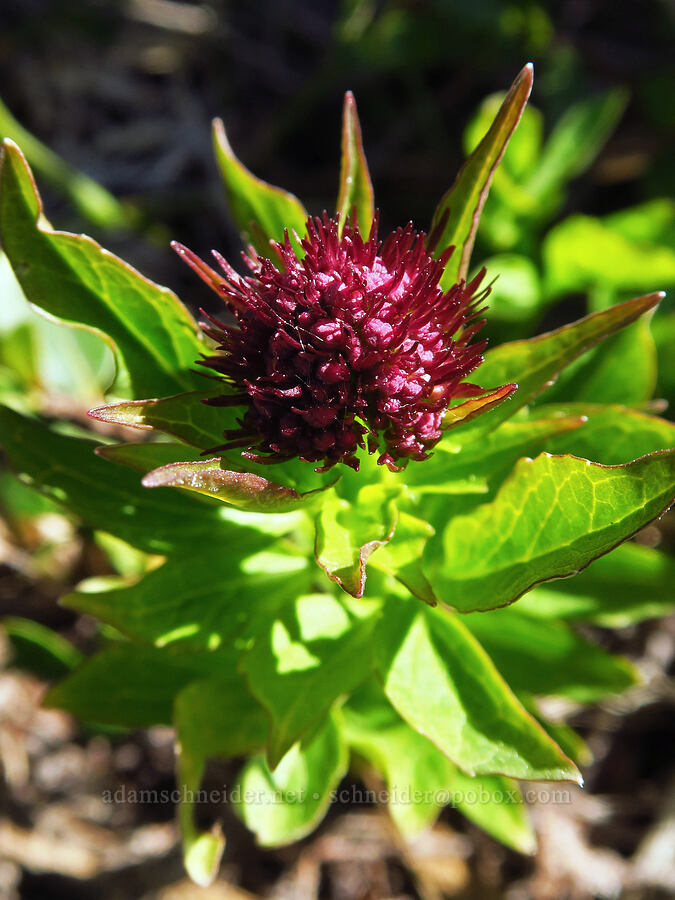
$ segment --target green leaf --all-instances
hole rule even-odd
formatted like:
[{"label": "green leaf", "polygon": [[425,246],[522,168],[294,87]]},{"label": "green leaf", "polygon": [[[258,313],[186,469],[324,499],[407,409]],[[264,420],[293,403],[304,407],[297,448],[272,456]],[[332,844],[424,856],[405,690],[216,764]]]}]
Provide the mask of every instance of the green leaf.
[{"label": "green leaf", "polygon": [[651,311],[641,319],[593,349],[566,369],[545,398],[547,402],[558,402],[562,399],[568,401],[602,403],[643,404],[652,397],[656,385],[657,369],[657,356],[655,344],[650,331]]},{"label": "green leaf", "polygon": [[568,697],[580,703],[592,703],[608,694],[621,692],[638,681],[636,670],[627,660],[610,654],[578,635],[565,623],[529,616],[518,608],[510,607],[480,614],[464,616],[463,623],[481,644],[511,688],[517,693],[522,691],[535,695],[556,695]]},{"label": "green leaf", "polygon": [[470,399],[448,409],[444,415],[441,428],[446,431],[469,422],[500,405],[511,397],[517,389],[518,385],[514,383],[510,383],[479,397]]},{"label": "green leaf", "polygon": [[340,183],[337,205],[337,212],[340,217],[339,232],[341,233],[347,219],[354,211],[361,235],[368,235],[374,215],[374,195],[362,142],[362,134],[355,100],[351,91],[346,91],[344,101],[342,133]]},{"label": "green leaf", "polygon": [[135,473],[97,457],[94,452],[96,445],[91,442],[54,433],[37,421],[23,417],[4,407],[0,407],[0,441],[15,472],[29,479],[33,487],[66,507],[95,529],[108,532],[147,552],[162,554],[207,542],[222,544],[235,541],[250,547],[260,542],[255,518],[250,520],[250,528],[235,525],[223,505],[174,492],[151,492],[144,489]]},{"label": "green leaf", "polygon": [[574,766],[522,707],[485,652],[456,615],[394,597],[387,604],[379,621],[374,643],[377,669],[388,699],[410,726],[433,742],[448,758],[469,775],[499,774],[518,778],[552,780],[566,779],[580,781],[580,775]]},{"label": "green leaf", "polygon": [[497,276],[489,297],[489,321],[498,319],[507,322],[521,323],[534,316],[543,305],[545,300],[537,267],[531,259],[525,256],[513,253],[504,253],[484,260],[483,264],[491,278]]},{"label": "green leaf", "polygon": [[199,886],[208,887],[216,876],[225,841],[221,831],[200,833],[194,820],[195,806],[193,798],[199,790],[208,758],[238,756],[255,750],[264,743],[267,730],[264,713],[249,694],[244,679],[234,671],[213,678],[192,682],[176,696],[174,714],[178,746],[177,777],[185,798],[179,804],[179,819],[182,833],[184,861],[188,874]]},{"label": "green leaf", "polygon": [[528,593],[518,602],[518,609],[532,616],[555,619],[565,619],[574,622],[589,622],[612,628],[626,627],[645,619],[669,614],[675,610],[675,597],[671,588],[675,581],[675,559],[657,550],[628,541],[594,562],[573,578],[551,582]]},{"label": "green leaf", "polygon": [[260,254],[267,258],[270,254],[269,240],[283,242],[285,228],[292,235],[293,230],[303,237],[308,215],[301,202],[291,193],[266,183],[251,173],[236,157],[229,143],[222,120],[216,118],[213,123],[213,140],[216,159],[224,182],[226,194],[232,215],[245,241],[251,240]]},{"label": "green leaf", "polygon": [[28,300],[48,314],[94,331],[107,338],[129,375],[136,396],[159,396],[201,386],[202,380],[191,367],[205,348],[193,318],[171,291],[155,284],[86,236],[54,231],[44,218],[40,199],[29,169],[18,147],[10,141],[4,141],[0,173],[0,232],[3,248]]},{"label": "green leaf", "polygon": [[631,241],[598,219],[581,215],[572,215],[557,225],[546,235],[542,248],[546,292],[550,296],[559,296],[566,293],[589,290],[598,286],[605,290],[640,291],[667,287],[675,283],[675,250],[671,247]]},{"label": "green leaf", "polygon": [[372,553],[392,538],[396,526],[397,514],[395,499],[402,488],[375,484],[362,487],[354,504],[335,493],[328,495],[317,516],[316,527],[315,556],[318,563],[332,581],[336,582],[343,590],[357,598],[363,596],[366,579],[366,564]]},{"label": "green leaf", "polygon": [[110,424],[122,425],[141,430],[154,430],[167,434],[195,447],[206,450],[223,442],[223,430],[236,427],[236,417],[242,414],[239,408],[209,406],[202,401],[222,394],[223,390],[216,392],[196,391],[158,399],[130,401],[99,407],[89,411],[88,416]]},{"label": "green leaf", "polygon": [[405,838],[413,839],[432,825],[443,806],[449,802],[494,837],[520,852],[529,853],[535,849],[536,842],[518,786],[510,780],[499,776],[470,777],[465,775],[426,738],[413,729],[400,717],[377,689],[370,682],[356,693],[343,708],[346,738],[352,749],[371,763],[385,778],[388,796],[388,807],[393,820]]},{"label": "green leaf", "polygon": [[410,464],[406,470],[406,486],[416,493],[458,493],[455,484],[473,479],[486,484],[506,474],[519,458],[544,449],[546,443],[557,435],[566,435],[583,426],[586,420],[581,412],[577,415],[562,415],[528,419],[524,421],[502,423],[498,428],[476,440],[465,443],[461,440],[453,441],[454,435],[450,433],[436,446],[430,459]]},{"label": "green leaf", "polygon": [[273,769],[295,742],[324,717],[339,696],[347,694],[366,678],[370,671],[370,650],[374,618],[354,619],[337,599],[327,594],[310,594],[299,597],[272,617],[258,635],[243,664],[252,693],[269,712],[272,724],[267,753],[269,764]]},{"label": "green leaf", "polygon": [[534,460],[524,459],[519,462],[492,502],[481,506],[466,515],[458,515],[449,522],[440,541],[428,542],[425,572],[444,601],[462,612],[493,609],[511,603],[540,581],[572,575],[633,534],[669,507],[675,491],[675,452],[659,452],[623,466],[606,467],[568,456],[541,455]]},{"label": "green leaf", "polygon": [[83,657],[79,650],[58,632],[27,618],[10,616],[0,618],[0,630],[8,637],[11,647],[10,666],[32,672],[41,678],[50,679],[62,676],[82,662]]},{"label": "green leaf", "polygon": [[234,790],[242,797],[237,809],[245,825],[254,833],[259,844],[263,846],[282,846],[298,840],[313,830],[326,813],[334,790],[347,769],[347,753],[334,713],[322,726],[291,749],[272,773],[262,757],[256,757],[247,763]]},{"label": "green leaf", "polygon": [[76,592],[66,595],[61,602],[65,606],[93,616],[117,629],[129,637],[161,646],[181,642],[203,650],[239,645],[265,626],[281,605],[308,589],[307,559],[290,553],[276,553],[265,551],[251,555],[245,545],[234,539],[227,553],[221,545],[211,548],[208,544],[200,551],[191,553],[188,566],[182,555],[169,560],[133,585],[107,590],[91,589],[86,582]]},{"label": "green leaf", "polygon": [[541,152],[539,163],[526,185],[528,191],[540,197],[584,172],[591,164],[616,126],[628,102],[628,95],[624,90],[616,89],[599,95],[585,99],[569,108],[557,124]]},{"label": "green leaf", "polygon": [[173,652],[170,648],[160,649],[127,643],[121,643],[110,647],[92,657],[48,692],[43,702],[47,706],[65,709],[81,719],[93,724],[131,728],[140,728],[158,724],[171,724],[174,697],[191,681],[208,675],[228,662],[223,654]]},{"label": "green leaf", "polygon": [[[190,449],[181,444],[172,442],[163,442],[151,443],[142,443],[105,444],[95,448],[96,455],[111,462],[121,464],[140,472],[144,474],[158,467],[185,460],[186,455],[190,455]],[[196,450],[192,450],[192,459],[197,460],[201,458]]]},{"label": "green leaf", "polygon": [[655,293],[618,304],[610,308],[590,315],[571,324],[533,338],[504,344],[486,353],[484,362],[478,370],[482,382],[488,384],[499,384],[515,380],[519,385],[518,390],[510,402],[491,412],[473,426],[479,436],[484,429],[493,428],[530,402],[540,393],[554,382],[560,373],[569,363],[601,341],[637,319],[643,314],[657,305],[664,294]]},{"label": "green leaf", "polygon": [[675,446],[675,423],[620,405],[574,403],[560,406],[541,406],[536,409],[536,416],[554,415],[586,417],[586,421],[579,429],[557,436],[551,436],[544,449],[553,454],[567,453],[606,465],[617,465],[631,461],[655,451],[669,449]]},{"label": "green leaf", "polygon": [[450,246],[455,246],[456,250],[446,266],[441,282],[442,287],[446,290],[458,281],[466,278],[480,216],[489,190],[492,177],[501,159],[509,140],[517,125],[532,88],[533,78],[533,64],[528,64],[518,75],[506,97],[491,127],[481,142],[464,164],[452,186],[442,198],[432,218],[431,230],[442,229],[434,254],[439,255]]},{"label": "green leaf", "polygon": [[[288,512],[299,508],[317,498],[319,494],[333,485],[328,483],[312,491],[302,493],[251,472],[232,471],[225,468],[226,460],[217,458],[194,461],[173,462],[153,470],[143,477],[142,483],[145,488],[174,487],[208,496],[243,509],[259,512]],[[336,482],[338,476],[333,476]]]},{"label": "green leaf", "polygon": [[426,521],[400,511],[395,533],[391,541],[381,547],[373,558],[373,567],[388,574],[392,575],[416,597],[432,606],[436,605],[438,601],[431,585],[424,574],[420,564],[424,546],[431,536],[435,533],[433,527]]}]

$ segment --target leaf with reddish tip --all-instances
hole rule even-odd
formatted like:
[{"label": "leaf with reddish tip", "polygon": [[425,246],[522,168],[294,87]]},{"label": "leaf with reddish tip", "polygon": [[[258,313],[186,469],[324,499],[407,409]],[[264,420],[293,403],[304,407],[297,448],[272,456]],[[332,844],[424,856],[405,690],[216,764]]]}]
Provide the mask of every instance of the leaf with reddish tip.
[{"label": "leaf with reddish tip", "polygon": [[442,428],[445,432],[461,424],[466,423],[498,406],[512,395],[519,388],[515,382],[503,386],[480,397],[473,398],[447,410],[443,418]]},{"label": "leaf with reddish tip", "polygon": [[659,303],[665,294],[657,292],[621,303],[583,318],[571,324],[533,338],[506,343],[486,353],[479,371],[482,382],[497,384],[512,380],[518,382],[519,388],[512,401],[491,412],[468,429],[467,434],[479,436],[514,415],[520,408],[529,403],[556,380],[565,367],[598,343],[636,320]]},{"label": "leaf with reddish tip", "polygon": [[[452,186],[442,198],[432,218],[431,230],[442,226],[442,231],[434,252],[437,257],[448,247],[455,246],[455,251],[448,262],[441,280],[442,287],[446,290],[459,280],[466,278],[480,216],[488,194],[492,178],[523,112],[531,91],[533,82],[533,67],[530,62],[521,71],[511,87],[490,129],[476,149],[465,162]],[[445,215],[448,219],[442,224]]]},{"label": "leaf with reddish tip", "polygon": [[312,497],[329,488],[332,484],[325,484],[315,490],[302,493],[294,489],[274,482],[254,473],[229,470],[221,467],[224,461],[218,458],[204,460],[177,462],[162,466],[148,473],[142,480],[143,486],[148,488],[163,487],[176,487],[199,493],[247,510],[262,512],[290,511],[303,505]]},{"label": "leaf with reddish tip", "polygon": [[122,425],[141,430],[156,430],[177,438],[185,443],[206,450],[223,442],[223,430],[236,427],[236,417],[242,414],[239,407],[218,407],[205,404],[204,399],[224,394],[221,389],[217,394],[210,392],[189,392],[164,398],[129,401],[96,408],[89,411],[89,417],[111,424]]},{"label": "leaf with reddish tip", "polygon": [[342,589],[356,597],[364,596],[366,577],[366,563],[374,551],[392,538],[397,523],[397,511],[395,499],[402,488],[377,484],[372,484],[360,489],[355,503],[351,503],[335,494],[328,497],[317,516],[316,527],[315,555],[318,563],[332,581],[336,582]]},{"label": "leaf with reddish tip", "polygon": [[0,170],[0,235],[4,251],[29,302],[49,315],[75,326],[92,331],[106,340],[115,353],[118,366],[128,373],[135,396],[162,395],[196,387],[204,382],[194,370],[194,363],[207,348],[192,317],[173,292],[152,282],[87,236],[55,231],[45,219],[39,194],[27,163],[18,147],[12,141],[4,141]]},{"label": "leaf with reddish tip", "polygon": [[226,193],[232,215],[245,240],[253,243],[259,253],[266,257],[270,254],[269,240],[283,241],[285,228],[291,234],[294,229],[301,237],[305,232],[305,226],[308,214],[299,199],[287,191],[269,184],[252,174],[236,157],[229,143],[222,120],[216,118],[213,123],[213,140],[216,159],[223,178]]},{"label": "leaf with reddish tip", "polygon": [[337,212],[340,216],[339,229],[340,234],[348,216],[355,212],[361,234],[368,235],[373,218],[374,212],[374,195],[362,141],[362,134],[355,100],[352,91],[347,91],[344,100],[342,138],[342,151],[339,192],[337,204]]}]

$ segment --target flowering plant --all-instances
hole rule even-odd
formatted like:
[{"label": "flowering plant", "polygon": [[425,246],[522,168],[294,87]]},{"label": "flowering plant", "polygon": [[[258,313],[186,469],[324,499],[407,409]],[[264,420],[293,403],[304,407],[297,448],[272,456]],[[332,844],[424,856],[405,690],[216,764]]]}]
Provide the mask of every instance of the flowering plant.
[{"label": "flowering plant", "polygon": [[[199,832],[189,792],[198,790],[208,758],[246,756],[232,801],[261,844],[278,845],[300,838],[320,821],[349,762],[376,770],[389,788],[390,814],[407,837],[432,824],[445,797],[499,840],[526,853],[534,848],[534,835],[515,779],[582,781],[578,767],[588,753],[576,734],[541,715],[538,699],[552,694],[589,701],[635,683],[634,669],[576,632],[575,623],[629,623],[664,610],[663,560],[657,551],[624,541],[668,508],[673,496],[673,425],[640,409],[560,398],[547,404],[545,391],[576,358],[654,308],[660,293],[621,303],[538,337],[488,349],[478,335],[490,288],[483,269],[469,277],[471,250],[490,182],[531,93],[531,66],[519,74],[487,132],[439,203],[427,235],[407,224],[381,241],[354,99],[345,98],[339,196],[335,216],[310,217],[297,198],[256,178],[236,158],[218,121],[214,144],[233,215],[245,234],[245,276],[216,253],[218,272],[179,244],[176,250],[224,302],[222,315],[208,316],[201,330],[172,292],[151,282],[87,237],[54,231],[46,221],[30,171],[16,144],[5,142],[0,179],[0,231],[4,251],[29,302],[53,317],[97,332],[110,343],[118,366],[109,404],[89,412],[95,420],[145,431],[146,441],[115,443],[63,430],[5,407],[0,410],[1,443],[15,472],[91,526],[149,554],[142,577],[86,581],[62,603],[106,623],[102,649],[51,690],[47,700],[93,723],[131,728],[173,722],[177,732],[178,781],[186,790],[179,810],[188,872],[201,884],[213,879],[223,848],[222,834]],[[466,802],[470,789],[481,794],[480,804]]]}]

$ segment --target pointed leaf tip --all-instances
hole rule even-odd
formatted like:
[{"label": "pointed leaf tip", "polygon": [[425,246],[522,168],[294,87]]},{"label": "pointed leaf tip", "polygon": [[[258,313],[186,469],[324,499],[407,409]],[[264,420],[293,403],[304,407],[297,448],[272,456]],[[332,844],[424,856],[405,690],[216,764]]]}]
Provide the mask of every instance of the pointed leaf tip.
[{"label": "pointed leaf tip", "polygon": [[341,149],[341,159],[340,182],[337,206],[340,233],[348,216],[355,214],[360,231],[364,234],[368,234],[374,215],[374,195],[363,144],[362,133],[355,99],[352,91],[347,91],[344,98]]},{"label": "pointed leaf tip", "polygon": [[433,255],[438,257],[452,244],[458,248],[448,260],[440,285],[446,290],[459,280],[466,278],[479,221],[489,190],[493,175],[502,158],[511,137],[517,126],[530,95],[533,83],[534,71],[532,63],[528,63],[517,76],[505,98],[492,125],[478,146],[465,162],[451,187],[442,198],[432,217],[431,231],[435,230],[447,210],[449,213],[446,224],[442,231]]}]

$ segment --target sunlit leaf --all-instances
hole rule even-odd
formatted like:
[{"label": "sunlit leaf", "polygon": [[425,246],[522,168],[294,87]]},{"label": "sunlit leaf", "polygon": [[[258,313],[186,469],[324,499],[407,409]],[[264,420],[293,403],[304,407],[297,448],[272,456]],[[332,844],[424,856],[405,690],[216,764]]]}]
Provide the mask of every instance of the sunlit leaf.
[{"label": "sunlit leaf", "polygon": [[244,823],[254,833],[259,844],[263,846],[281,846],[300,839],[311,831],[324,816],[330,803],[332,793],[347,768],[347,754],[340,728],[331,715],[323,725],[291,749],[272,772],[262,757],[255,757],[247,763],[235,788],[236,795],[240,798],[236,808]]},{"label": "sunlit leaf", "polygon": [[348,693],[366,678],[370,671],[370,648],[374,623],[374,618],[356,619],[349,615],[342,604],[330,594],[311,594],[301,596],[280,610],[259,633],[243,664],[252,693],[263,705],[270,715],[272,724],[267,751],[268,763],[273,769],[294,743],[325,716],[336,699]]},{"label": "sunlit leaf", "polygon": [[339,230],[341,231],[347,218],[354,212],[361,234],[368,235],[374,212],[374,196],[366,159],[363,147],[361,129],[354,97],[351,91],[345,93],[342,131],[340,183],[337,205],[337,212],[340,217]]},{"label": "sunlit leaf", "polygon": [[663,512],[672,503],[675,492],[675,452],[664,451],[637,460],[624,466],[606,467],[573,457],[541,455],[536,460],[524,459],[519,462],[492,502],[480,506],[466,515],[458,515],[449,522],[442,537],[427,544],[425,571],[442,601],[464,612],[492,609],[509,604],[539,582],[573,574],[626,539]]},{"label": "sunlit leaf", "polygon": [[301,202],[291,193],[266,183],[251,173],[236,157],[229,143],[223,123],[220,119],[215,119],[213,125],[213,141],[216,158],[223,180],[232,215],[246,241],[251,241],[262,256],[270,256],[269,240],[281,242],[284,238],[284,229],[295,230],[300,236],[304,235],[305,225],[308,215]]},{"label": "sunlit leaf", "polygon": [[397,516],[395,499],[401,488],[375,484],[366,486],[360,491],[355,505],[335,493],[327,496],[317,516],[315,554],[318,563],[330,578],[355,597],[361,597],[365,589],[367,562],[373,552],[390,540],[394,533]]},{"label": "sunlit leaf", "polygon": [[485,652],[456,615],[393,597],[387,604],[379,621],[375,641],[376,666],[388,699],[410,726],[432,741],[448,758],[469,775],[500,774],[519,778],[553,780],[565,779],[580,781],[580,776],[575,767],[522,707]]},{"label": "sunlit leaf", "polygon": [[3,248],[28,300],[49,315],[93,330],[107,338],[129,375],[135,396],[158,396],[201,386],[202,380],[192,367],[205,348],[191,315],[171,291],[155,284],[86,236],[54,231],[43,216],[41,202],[30,171],[18,147],[10,141],[4,141],[0,174],[0,232]]},{"label": "sunlit leaf", "polygon": [[529,63],[516,78],[488,132],[461,169],[454,183],[441,200],[433,215],[431,229],[442,228],[435,252],[440,253],[450,246],[456,248],[445,269],[441,284],[446,290],[453,284],[467,275],[471,254],[482,209],[488,194],[492,177],[501,159],[507,144],[517,125],[530,93],[533,81],[533,66]]}]

